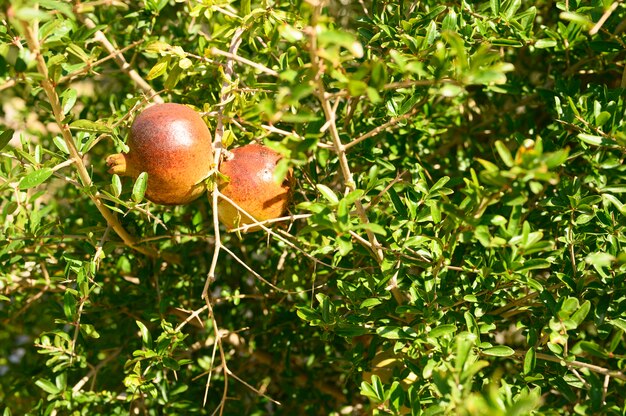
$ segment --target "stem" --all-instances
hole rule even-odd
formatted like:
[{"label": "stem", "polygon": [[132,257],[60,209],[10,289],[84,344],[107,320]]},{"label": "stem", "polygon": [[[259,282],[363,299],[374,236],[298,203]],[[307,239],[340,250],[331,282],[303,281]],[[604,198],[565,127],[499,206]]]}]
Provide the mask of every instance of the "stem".
[{"label": "stem", "polygon": [[[52,109],[54,118],[61,131],[62,136],[81,181],[82,185],[85,189],[90,188],[93,184],[90,175],[78,150],[75,145],[69,126],[64,122],[64,118],[59,97],[50,78],[44,57],[41,53],[40,45],[32,27],[25,22],[21,22],[25,31],[25,35],[28,45],[32,52],[36,57],[37,66],[39,73],[43,76],[42,85]],[[95,190],[93,193],[89,192],[88,195],[108,224],[118,235],[126,245],[135,250],[150,257],[159,258],[159,252],[151,247],[146,247],[138,246],[133,236],[126,231],[117,218],[105,205],[102,200],[99,191]]]},{"label": "stem", "polygon": [[[212,322],[218,348],[223,368],[224,382],[224,390],[220,404],[214,413],[219,412],[220,416],[223,414],[227,398],[228,386],[228,380],[230,372],[227,365],[227,361],[218,325],[213,310],[209,293],[209,286],[215,279],[215,273],[221,249],[223,249],[219,227],[218,207],[219,195],[217,175],[215,175],[212,187],[212,204],[215,246],[210,267],[202,294],[209,312],[209,316]],[[226,103],[231,93],[230,87],[234,64],[232,59],[228,59],[224,72],[225,78],[222,83],[221,92],[221,100],[217,114],[217,123],[214,142],[213,141],[214,155],[214,165],[216,170],[219,169],[219,164],[221,159],[222,145],[222,139],[224,132],[224,107],[223,103]],[[235,55],[242,40],[241,37],[244,31],[244,27],[240,27],[235,33],[230,43],[229,53]],[[205,403],[210,381],[210,375],[207,384],[205,394]],[[215,348],[212,355],[215,356]]]},{"label": "stem", "polygon": [[371,137],[375,136],[386,129],[396,125],[400,122],[409,118],[416,114],[418,110],[418,106],[415,106],[411,111],[398,117],[393,118],[385,124],[378,126],[367,133],[353,140],[345,145],[345,150],[347,150],[361,142]]},{"label": "stem", "polygon": [[[222,83],[221,92],[221,102],[218,107],[217,116],[217,124],[213,143],[214,155],[214,165],[216,170],[219,169],[223,147],[222,143],[222,139],[224,132],[224,107],[221,103],[226,103],[230,95],[230,90],[231,78],[233,73],[234,61],[229,58],[226,64],[224,73],[225,77]],[[218,208],[219,198],[218,181],[216,176],[212,186],[212,204],[215,246],[210,267],[202,294],[202,297],[208,301],[208,291],[210,283],[215,280],[215,273],[220,252],[222,248],[221,237],[219,226]],[[229,55],[236,55],[238,48],[242,41],[241,37],[245,29],[241,26],[233,36],[229,50]]]},{"label": "stem", "polygon": [[214,47],[210,51],[211,55],[216,55],[223,56],[229,59],[227,66],[227,69],[232,60],[248,65],[264,73],[277,77],[279,76],[279,73],[263,65],[250,60],[239,56],[234,53],[230,52],[226,52]]},{"label": "stem", "polygon": [[[590,371],[608,376],[621,380],[626,381],[626,375],[619,371],[611,370],[603,367],[588,363],[576,360],[571,361],[567,361],[561,358],[553,356],[548,354],[540,353],[536,353],[536,358],[546,361],[563,364],[571,369],[580,368],[585,368],[590,370]],[[519,357],[524,357],[526,353],[525,351],[516,351],[515,355]]]}]

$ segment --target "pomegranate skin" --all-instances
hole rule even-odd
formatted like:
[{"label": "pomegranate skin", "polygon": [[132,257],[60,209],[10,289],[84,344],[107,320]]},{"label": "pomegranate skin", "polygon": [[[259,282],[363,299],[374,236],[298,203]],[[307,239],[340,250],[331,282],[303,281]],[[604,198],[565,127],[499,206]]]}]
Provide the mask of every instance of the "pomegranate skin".
[{"label": "pomegranate skin", "polygon": [[142,172],[148,172],[148,181],[145,197],[152,202],[167,205],[177,205],[186,204],[198,198],[205,190],[204,180],[209,175],[213,160],[212,141],[210,131],[198,113],[185,105],[170,103],[154,105],[146,109],[137,116],[132,124],[128,141],[129,150],[128,154],[116,154],[108,157],[109,172],[136,178]]},{"label": "pomegranate skin", "polygon": [[[256,221],[250,218],[224,199],[220,199],[218,206],[218,216],[221,222],[229,229],[240,226],[281,217],[285,214],[291,196],[293,177],[292,170],[288,172],[287,177],[281,182],[275,182],[274,175],[276,165],[283,156],[264,146],[256,144],[250,144],[231,151],[232,157],[221,162],[219,171],[229,179],[219,185],[220,192],[231,200],[253,217]],[[245,231],[256,231],[262,228],[258,226],[252,226]]]}]

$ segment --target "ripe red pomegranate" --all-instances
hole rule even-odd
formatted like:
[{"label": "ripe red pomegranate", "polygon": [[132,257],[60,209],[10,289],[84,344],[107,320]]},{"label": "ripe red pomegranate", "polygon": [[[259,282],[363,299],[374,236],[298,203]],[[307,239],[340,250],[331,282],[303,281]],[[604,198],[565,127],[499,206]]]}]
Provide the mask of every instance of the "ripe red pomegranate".
[{"label": "ripe red pomegranate", "polygon": [[[264,146],[256,144],[250,144],[231,151],[232,157],[221,162],[219,171],[229,179],[219,185],[220,192],[229,198],[249,214],[257,221],[263,221],[283,216],[286,211],[292,190],[293,172],[289,171],[286,178],[281,182],[275,181],[274,174],[277,164],[282,157],[280,154]],[[229,229],[255,222],[227,201],[222,198],[218,204],[218,216],[221,222]],[[258,225],[248,229],[248,231],[255,231],[261,229]]]},{"label": "ripe red pomegranate", "polygon": [[159,204],[172,205],[187,204],[200,196],[205,190],[204,180],[210,172],[213,160],[212,142],[211,135],[205,123],[197,112],[184,105],[172,103],[154,105],[146,109],[137,116],[132,124],[128,144],[130,151],[126,154],[121,153],[108,156],[106,162],[110,168],[108,173],[136,177],[143,172],[148,172],[148,181],[145,197],[149,200]]}]

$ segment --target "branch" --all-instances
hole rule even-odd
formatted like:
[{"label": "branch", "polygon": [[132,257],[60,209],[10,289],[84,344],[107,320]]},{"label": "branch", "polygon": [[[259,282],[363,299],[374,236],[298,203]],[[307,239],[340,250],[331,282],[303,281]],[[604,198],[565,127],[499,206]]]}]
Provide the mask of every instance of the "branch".
[{"label": "branch", "polygon": [[[612,370],[603,367],[588,363],[576,360],[568,361],[564,359],[547,354],[541,353],[536,353],[536,358],[546,361],[557,363],[567,366],[570,369],[581,368],[585,368],[598,374],[602,374],[608,376],[624,381],[626,381],[626,375],[620,371]],[[525,351],[515,351],[515,355],[519,357],[524,357],[526,353]]]},{"label": "branch", "polygon": [[[109,41],[105,34],[101,31],[97,30],[94,35],[94,39],[100,43],[113,57],[116,62],[120,67],[142,91],[156,103],[163,103],[164,101],[159,95],[128,63],[120,51],[116,49],[114,45]],[[88,18],[79,14],[78,17],[88,29],[92,29],[96,28],[96,24]]]},{"label": "branch", "polygon": [[214,47],[209,50],[212,55],[217,55],[226,57],[230,60],[233,60],[250,66],[260,71],[273,76],[278,77],[279,73],[263,65],[250,60],[239,56],[235,53],[223,51]]},{"label": "branch", "polygon": [[362,135],[343,146],[346,151],[347,150],[367,139],[375,136],[386,129],[396,125],[400,122],[404,120],[408,119],[417,113],[419,104],[426,100],[423,100],[410,111],[398,117],[393,118],[385,124],[378,126],[367,133]]},{"label": "branch", "polygon": [[[353,179],[346,153],[346,147],[341,141],[336,123],[336,114],[328,99],[324,83],[322,77],[324,70],[321,63],[317,48],[317,23],[321,10],[322,4],[319,4],[315,9],[314,13],[311,20],[311,24],[307,31],[310,39],[310,54],[316,87],[316,94],[324,112],[326,120],[325,128],[326,126],[330,134],[335,152],[337,154],[345,186],[347,191],[352,191],[356,189],[356,185]],[[383,261],[384,257],[383,251],[374,234],[371,230],[366,229],[366,234],[371,245],[371,249],[379,263]],[[366,212],[360,200],[356,200],[355,205],[358,215],[363,224],[368,224],[369,222]]]},{"label": "branch", "polygon": [[[233,72],[233,59],[228,59],[225,67],[224,74],[225,78],[222,83],[220,98],[221,101],[216,115],[217,121],[215,136],[213,143],[214,155],[214,169],[218,171],[221,158],[221,154],[223,149],[222,140],[224,132],[224,105],[221,104],[227,102],[231,93],[229,89]],[[208,299],[208,291],[210,283],[215,280],[215,273],[220,252],[222,248],[221,236],[219,228],[218,206],[219,198],[218,180],[216,175],[212,185],[212,205],[215,245],[212,260],[205,284],[202,294],[202,298]],[[240,27],[236,31],[232,38],[229,53],[235,55],[241,43],[244,27]]]},{"label": "branch", "polygon": [[94,62],[86,62],[86,66],[80,69],[74,71],[64,76],[59,79],[58,84],[69,82],[80,75],[88,73],[92,69],[111,59],[115,58],[120,54],[135,47],[143,42],[143,40],[134,42],[127,46],[119,50],[114,50],[105,57],[98,60]]},{"label": "branch", "polygon": [[[219,328],[213,310],[209,293],[209,286],[215,279],[215,273],[222,245],[219,227],[218,208],[218,197],[219,193],[218,186],[218,176],[215,174],[212,186],[212,204],[215,246],[210,267],[201,297],[204,299],[209,312],[209,316],[212,321],[216,339],[216,343],[213,352],[213,363],[216,351],[215,348],[219,348],[220,358],[223,366],[224,384],[224,390],[220,404],[214,413],[219,410],[220,416],[223,414],[227,397],[228,387],[228,378],[231,373],[227,366],[227,362],[221,337],[219,333]],[[222,145],[222,140],[224,132],[224,105],[221,104],[227,102],[231,93],[230,91],[231,79],[233,72],[233,59],[228,59],[224,72],[225,78],[222,83],[220,103],[217,113],[217,123],[214,142],[213,140],[214,156],[214,166],[217,171],[221,159]],[[230,44],[229,53],[235,55],[240,44],[241,44],[244,27],[240,27],[235,32]],[[204,402],[206,402],[211,377],[211,372],[207,381]]]}]

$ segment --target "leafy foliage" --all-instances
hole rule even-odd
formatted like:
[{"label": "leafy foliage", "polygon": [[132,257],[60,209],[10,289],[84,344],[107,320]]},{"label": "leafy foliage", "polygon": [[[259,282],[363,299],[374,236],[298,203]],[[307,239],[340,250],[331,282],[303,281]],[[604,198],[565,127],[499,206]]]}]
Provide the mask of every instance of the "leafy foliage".
[{"label": "leafy foliage", "polygon": [[[19,0],[0,7],[0,101],[4,109],[0,122],[0,319],[0,401],[4,414],[279,414],[615,414],[625,414],[626,349],[625,152],[626,146],[626,5],[622,2],[496,0],[442,4],[435,2],[202,1],[84,2]],[[293,166],[297,183],[289,217],[262,233],[227,232],[214,228],[212,198],[204,197],[187,206],[163,207],[144,201],[145,175],[135,182],[106,174],[105,155],[126,150],[125,138],[135,113],[154,100],[189,104],[200,112],[226,148],[260,141],[286,155],[278,176]]]}]

